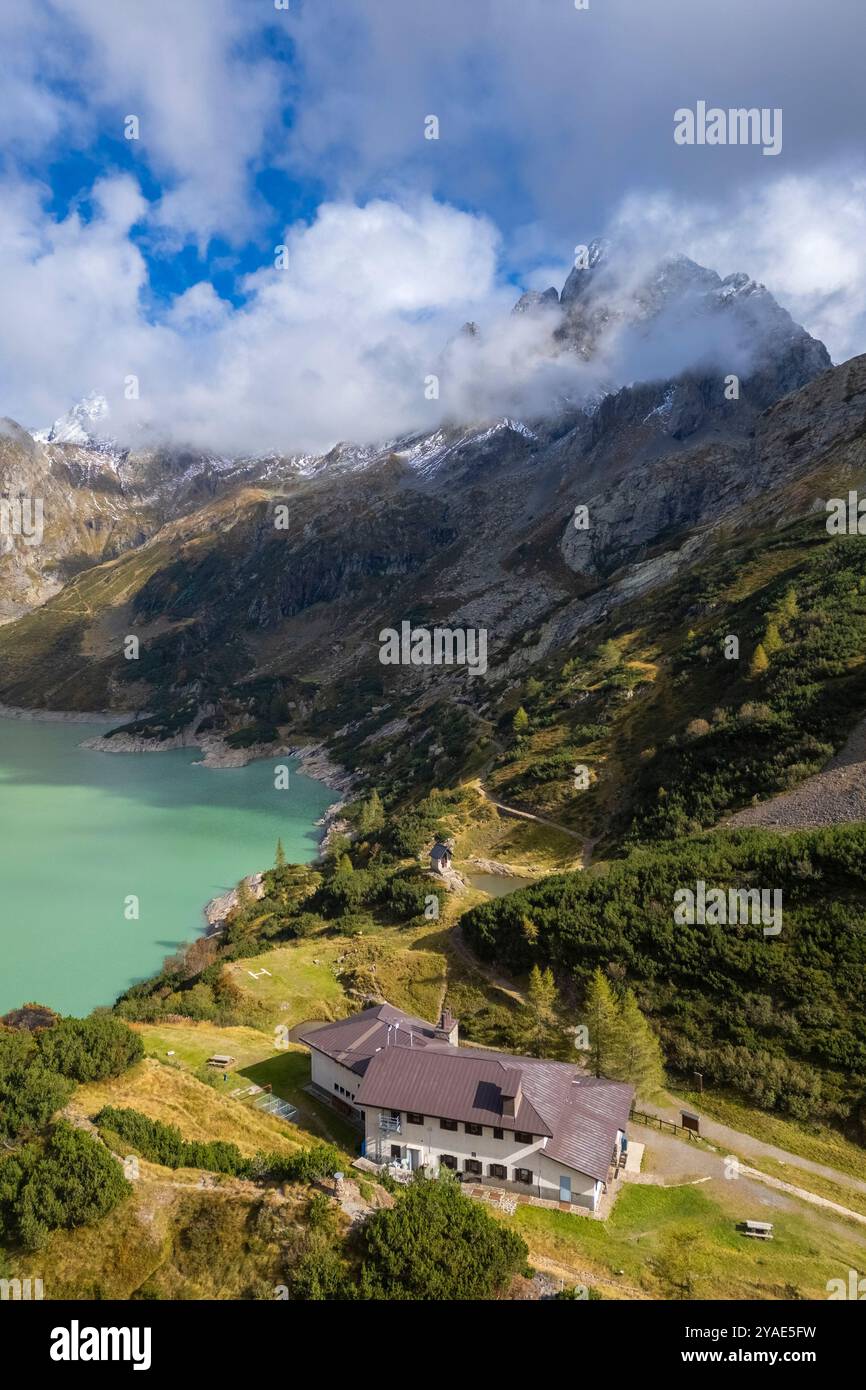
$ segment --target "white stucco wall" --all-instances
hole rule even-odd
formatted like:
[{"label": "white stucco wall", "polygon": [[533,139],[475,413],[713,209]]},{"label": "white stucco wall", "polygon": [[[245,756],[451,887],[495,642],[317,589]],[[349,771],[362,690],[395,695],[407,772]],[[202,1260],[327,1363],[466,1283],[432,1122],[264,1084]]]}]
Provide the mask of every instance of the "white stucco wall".
[{"label": "white stucco wall", "polygon": [[[336,1099],[352,1105],[354,1096],[361,1083],[361,1078],[347,1067],[311,1048],[311,1080]],[[343,1087],[347,1095],[335,1089],[335,1083]]]},{"label": "white stucco wall", "polygon": [[[466,1135],[463,1123],[459,1122],[457,1132],[441,1129],[438,1117],[425,1117],[424,1126],[408,1124],[405,1111],[400,1113],[401,1133],[382,1132],[379,1126],[380,1108],[365,1107],[366,1156],[388,1162],[391,1156],[391,1145],[399,1145],[405,1157],[407,1148],[419,1151],[418,1167],[422,1165],[436,1171],[442,1153],[457,1158],[459,1171],[465,1172],[465,1160],[474,1158],[482,1162],[482,1177],[472,1175],[472,1179],[556,1201],[560,1200],[560,1177],[570,1178],[572,1203],[595,1209],[601,1186],[591,1177],[550,1158],[544,1151],[546,1140],[537,1137],[532,1145],[516,1143],[512,1132],[506,1129],[502,1140],[494,1139],[492,1128],[484,1126],[482,1136]],[[530,1169],[534,1177],[531,1185],[514,1182],[514,1168]],[[500,1164],[508,1170],[506,1180],[492,1177],[489,1172],[490,1163]]]}]

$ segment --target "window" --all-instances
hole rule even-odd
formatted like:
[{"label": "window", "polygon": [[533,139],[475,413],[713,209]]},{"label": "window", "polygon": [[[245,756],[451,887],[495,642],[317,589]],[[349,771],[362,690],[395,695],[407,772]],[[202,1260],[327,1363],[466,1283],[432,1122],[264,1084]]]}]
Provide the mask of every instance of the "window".
[{"label": "window", "polygon": [[424,1125],[424,1115],[417,1112],[407,1112],[407,1123],[418,1125]]},{"label": "window", "polygon": [[479,1136],[483,1134],[483,1127],[479,1124],[466,1122],[464,1127],[466,1134]]},{"label": "window", "polygon": [[501,1128],[493,1127],[493,1138],[496,1140],[504,1140],[504,1130]]},{"label": "window", "polygon": [[531,1144],[533,1141],[533,1137],[531,1133],[519,1131],[515,1131],[514,1138],[516,1143]]},{"label": "window", "polygon": [[458,1127],[457,1121],[444,1118],[440,1118],[440,1127],[444,1130],[457,1131]]},{"label": "window", "polygon": [[393,1144],[391,1146],[391,1158],[398,1161],[402,1159],[402,1146]]},{"label": "window", "polygon": [[528,1185],[531,1185],[532,1181],[532,1174],[531,1170],[524,1168],[515,1168],[515,1181]]},{"label": "window", "polygon": [[439,1160],[440,1166],[443,1166],[453,1171],[457,1171],[457,1158],[451,1155],[441,1154]]},{"label": "window", "polygon": [[491,1163],[488,1167],[489,1176],[501,1180],[507,1180],[507,1170],[505,1166],[499,1164]]},{"label": "window", "polygon": [[482,1176],[482,1164],[480,1161],[472,1159],[467,1159],[464,1163],[464,1168],[466,1173],[479,1176]]}]

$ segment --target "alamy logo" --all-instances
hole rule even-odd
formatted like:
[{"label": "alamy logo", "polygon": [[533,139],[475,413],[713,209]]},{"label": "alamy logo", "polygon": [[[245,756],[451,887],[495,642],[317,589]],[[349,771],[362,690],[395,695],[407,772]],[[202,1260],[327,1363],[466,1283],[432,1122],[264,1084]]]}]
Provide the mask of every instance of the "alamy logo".
[{"label": "alamy logo", "polygon": [[151,1364],[151,1329],[147,1327],[81,1327],[78,1320],[73,1319],[69,1327],[55,1327],[51,1333],[50,1358],[55,1361],[132,1361],[134,1371],[149,1369]]},{"label": "alamy logo", "polygon": [[866,1300],[866,1278],[859,1277],[858,1271],[849,1268],[847,1284],[843,1278],[829,1279],[826,1284],[827,1293],[830,1300],[846,1300],[861,1301]]},{"label": "alamy logo", "polygon": [[850,490],[846,499],[838,498],[830,498],[825,505],[827,513],[826,529],[829,535],[850,534],[866,534],[866,498],[859,499],[856,490]]},{"label": "alamy logo", "polygon": [[679,888],[674,893],[674,921],[678,924],[743,924],[762,925],[764,936],[777,936],[782,930],[782,889],[734,889],[708,888],[703,880],[698,880],[694,888]]},{"label": "alamy logo", "polygon": [[782,150],[782,108],[708,108],[705,101],[699,100],[694,108],[678,108],[674,114],[674,141],[680,145],[763,145],[763,155],[777,156]]},{"label": "alamy logo", "polygon": [[0,1279],[0,1301],[35,1301],[44,1299],[43,1279],[39,1278],[34,1279],[28,1278],[22,1280],[18,1278],[8,1279]]},{"label": "alamy logo", "polygon": [[40,545],[43,538],[44,507],[42,498],[0,498],[0,536],[21,537],[25,544],[29,546]]},{"label": "alamy logo", "polygon": [[410,622],[403,620],[399,633],[395,628],[384,628],[379,635],[379,659],[382,664],[419,665],[465,665],[471,674],[484,674],[487,669],[487,629],[412,628]]}]

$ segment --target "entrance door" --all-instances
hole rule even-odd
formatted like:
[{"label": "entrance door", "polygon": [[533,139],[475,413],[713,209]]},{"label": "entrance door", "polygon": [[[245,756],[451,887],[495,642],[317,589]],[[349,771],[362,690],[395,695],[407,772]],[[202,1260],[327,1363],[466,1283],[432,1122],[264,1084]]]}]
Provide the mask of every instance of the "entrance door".
[{"label": "entrance door", "polygon": [[416,1171],[420,1165],[420,1150],[412,1148],[407,1148],[411,1171]]},{"label": "entrance door", "polygon": [[560,1194],[559,1198],[560,1202],[567,1203],[571,1203],[571,1181],[570,1176],[560,1175]]}]

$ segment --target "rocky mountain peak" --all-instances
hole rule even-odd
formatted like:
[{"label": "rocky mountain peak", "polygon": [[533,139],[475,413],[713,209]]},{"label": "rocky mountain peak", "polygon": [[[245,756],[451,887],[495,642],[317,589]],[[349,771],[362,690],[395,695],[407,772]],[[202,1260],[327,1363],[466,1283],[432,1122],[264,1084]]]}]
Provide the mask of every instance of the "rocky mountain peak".
[{"label": "rocky mountain peak", "polygon": [[585,254],[580,257],[567,278],[561,293],[560,302],[566,308],[583,298],[593,283],[597,269],[606,263],[609,257],[610,247],[607,239],[597,238],[590,242]]},{"label": "rocky mountain peak", "polygon": [[530,313],[540,308],[559,306],[560,298],[559,293],[553,285],[542,291],[532,290],[524,292],[513,308],[512,313],[517,314]]},{"label": "rocky mountain peak", "polygon": [[61,416],[49,428],[33,431],[33,438],[42,443],[71,444],[84,447],[100,447],[110,443],[104,431],[110,415],[110,409],[106,397],[97,391],[92,391]]}]

